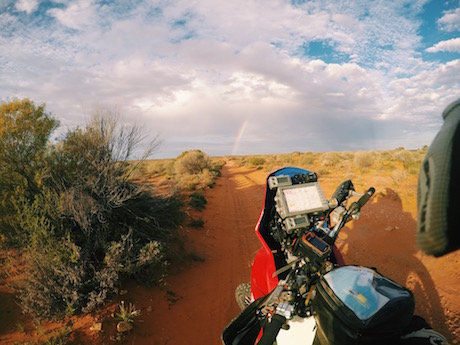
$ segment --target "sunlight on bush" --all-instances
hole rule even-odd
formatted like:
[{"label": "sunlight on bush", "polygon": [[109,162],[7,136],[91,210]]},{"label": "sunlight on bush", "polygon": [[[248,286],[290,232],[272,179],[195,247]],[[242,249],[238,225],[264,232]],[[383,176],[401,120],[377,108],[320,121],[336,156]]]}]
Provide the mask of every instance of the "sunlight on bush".
[{"label": "sunlight on bush", "polygon": [[204,153],[199,150],[194,150],[192,151],[186,151],[181,154],[176,160],[174,164],[174,170],[177,175],[185,174],[188,175],[198,175],[202,173],[204,169],[210,169],[210,161],[208,156]]},{"label": "sunlight on bush", "polygon": [[[5,237],[16,232],[15,242],[25,253],[27,272],[18,293],[23,312],[29,313],[36,318],[58,319],[81,312],[88,312],[101,305],[117,291],[121,279],[131,277],[150,282],[161,281],[165,276],[167,263],[163,258],[174,229],[184,221],[183,203],[178,195],[155,195],[143,185],[132,182],[138,168],[145,173],[143,162],[157,147],[156,137],[146,143],[139,127],[119,125],[115,115],[107,111],[98,109],[86,126],[69,130],[55,145],[48,144],[48,138],[56,123],[45,116],[42,108],[34,108],[27,102],[17,114],[24,110],[27,116],[11,123],[10,132],[5,133],[0,128],[0,146],[4,148],[1,154],[14,153],[2,144],[14,141],[16,155],[33,151],[33,157],[25,156],[15,161],[29,174],[17,179],[10,179],[11,188],[1,188],[11,201],[8,217],[0,214],[0,222],[9,226],[0,226],[1,236]],[[33,134],[34,122],[24,124],[32,119],[47,124],[43,132]],[[36,138],[38,143],[8,138],[11,133],[18,133],[17,138]],[[134,151],[141,157],[135,161],[129,160]],[[141,143],[146,150],[139,152],[138,147]],[[7,108],[3,104],[0,114]],[[37,114],[35,119],[30,112]],[[7,162],[8,155],[2,162]]]},{"label": "sunlight on bush", "polygon": [[222,163],[213,161],[204,153],[199,150],[184,151],[174,162],[174,179],[176,183],[176,187],[180,190],[200,190],[208,187],[212,188],[214,186],[216,178],[220,175],[220,171],[222,167]]},{"label": "sunlight on bush", "polygon": [[264,165],[266,162],[266,161],[263,157],[259,157],[255,156],[257,157],[251,157],[247,160],[247,164],[251,167],[256,167]]}]

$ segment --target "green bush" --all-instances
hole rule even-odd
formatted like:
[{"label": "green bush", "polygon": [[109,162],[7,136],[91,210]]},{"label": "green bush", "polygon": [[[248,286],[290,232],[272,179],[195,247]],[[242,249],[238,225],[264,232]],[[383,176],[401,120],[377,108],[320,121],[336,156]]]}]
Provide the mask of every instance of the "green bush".
[{"label": "green bush", "polygon": [[177,175],[186,174],[192,175],[193,174],[198,174],[202,173],[204,169],[209,169],[210,165],[210,161],[207,155],[199,150],[194,150],[190,151],[186,151],[181,154],[176,160],[174,164],[174,170]]},{"label": "green bush", "polygon": [[47,173],[47,155],[49,148],[48,142],[53,131],[58,125],[58,121],[52,118],[45,110],[45,105],[37,106],[28,99],[20,100],[16,99],[8,103],[0,104],[0,233],[11,243],[22,245],[23,235],[16,218],[16,203],[22,198],[32,203],[35,194],[40,193],[40,186],[42,179]]},{"label": "green bush", "polygon": [[189,223],[189,224],[191,227],[200,228],[204,226],[204,221],[201,217],[197,219],[192,218]]},{"label": "green bush", "polygon": [[189,205],[191,206],[195,209],[200,210],[204,209],[207,202],[206,198],[200,193],[192,193],[189,197]]},{"label": "green bush", "polygon": [[[48,147],[38,155],[40,162],[32,165],[41,168],[34,173],[35,185],[27,191],[27,178],[18,179],[15,189],[21,191],[10,205],[16,213],[10,212],[10,221],[21,235],[21,245],[26,254],[27,275],[19,293],[22,309],[38,318],[59,318],[79,312],[88,312],[105,302],[108,297],[118,290],[121,278],[132,277],[152,283],[163,280],[166,270],[166,263],[164,259],[172,239],[172,230],[184,221],[183,202],[178,195],[162,196],[155,195],[142,185],[133,183],[131,179],[143,159],[133,163],[128,161],[142,137],[137,127],[120,127],[110,114],[97,113],[87,127],[70,130],[57,145]],[[146,155],[157,146],[154,140],[147,144]],[[26,146],[28,142],[18,137],[17,142]]]},{"label": "green bush", "polygon": [[262,157],[252,156],[250,158],[249,156],[247,163],[248,161],[249,166],[255,167],[259,166],[263,166],[266,162],[265,158]]},{"label": "green bush", "polygon": [[218,161],[214,162],[204,153],[199,150],[184,151],[174,162],[174,177],[177,189],[182,190],[197,190],[204,189],[208,187],[211,188],[214,186],[216,178],[220,176],[220,171],[224,163]]}]

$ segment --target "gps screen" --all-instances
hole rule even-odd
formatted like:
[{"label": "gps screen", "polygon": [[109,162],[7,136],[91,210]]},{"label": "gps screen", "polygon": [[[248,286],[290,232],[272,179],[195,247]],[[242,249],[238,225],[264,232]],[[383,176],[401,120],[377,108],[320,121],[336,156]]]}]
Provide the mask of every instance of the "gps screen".
[{"label": "gps screen", "polygon": [[322,202],[319,194],[317,189],[315,185],[311,185],[300,188],[292,189],[288,189],[283,191],[285,198],[287,207],[289,213],[296,213],[308,211],[322,207]]},{"label": "gps screen", "polygon": [[283,218],[312,213],[318,211],[323,211],[329,209],[327,201],[318,183],[316,181],[311,183],[299,184],[295,185],[279,187],[277,193],[276,201],[277,203],[277,210]]}]

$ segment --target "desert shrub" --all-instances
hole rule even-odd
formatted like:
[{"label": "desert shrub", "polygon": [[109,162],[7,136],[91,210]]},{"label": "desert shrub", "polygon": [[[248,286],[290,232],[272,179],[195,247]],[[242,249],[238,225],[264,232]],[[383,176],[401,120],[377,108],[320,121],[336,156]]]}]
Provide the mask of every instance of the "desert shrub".
[{"label": "desert shrub", "polygon": [[357,152],[354,157],[354,162],[358,167],[363,168],[367,168],[371,167],[374,163],[375,157],[375,152],[363,151],[361,152]]},{"label": "desert shrub", "polygon": [[[69,131],[55,149],[50,151],[48,177],[43,180],[40,193],[36,194],[32,203],[23,197],[17,205],[17,215],[28,241],[27,250],[28,256],[26,281],[20,293],[22,308],[36,317],[60,318],[70,312],[88,312],[105,302],[107,298],[117,290],[120,280],[126,277],[133,277],[151,283],[162,280],[166,271],[164,256],[171,238],[173,229],[184,221],[181,198],[177,195],[157,196],[141,185],[131,182],[132,175],[140,165],[127,162],[130,156],[140,142],[140,132],[135,128],[118,127],[114,117],[97,115],[86,127]],[[155,148],[155,141],[147,145],[148,150]]]},{"label": "desert shrub", "polygon": [[316,159],[315,155],[312,153],[305,153],[301,156],[300,160],[300,164],[308,168],[309,166],[313,165]]},{"label": "desert shrub", "polygon": [[220,169],[215,169],[217,170],[212,171],[208,169],[204,169],[202,173],[201,173],[199,177],[198,188],[202,189],[206,187],[213,188],[215,184],[215,181],[218,176],[220,176]]},{"label": "desert shrub", "polygon": [[215,177],[220,177],[222,168],[224,165],[224,161],[223,161],[219,159],[217,160],[212,160],[211,163],[210,172],[212,172]]},{"label": "desert shrub", "polygon": [[321,155],[321,165],[324,166],[335,166],[340,163],[340,162],[342,159],[339,153],[335,152],[328,152],[326,153]]},{"label": "desert shrub", "polygon": [[171,160],[148,160],[143,163],[144,165],[145,171],[145,175],[149,177],[154,177],[167,175],[172,173],[172,167],[173,161]]},{"label": "desert shrub", "polygon": [[203,172],[203,170],[210,167],[210,160],[207,155],[199,150],[194,150],[190,151],[186,151],[181,154],[176,160],[174,164],[174,170],[177,175],[185,174],[188,175],[193,175],[193,174],[197,175]]},{"label": "desert shrub", "polygon": [[393,160],[393,156],[394,152],[392,151],[384,150],[386,151],[380,151],[380,157],[382,161],[389,161]]},{"label": "desert shrub", "polygon": [[407,179],[408,174],[407,171],[399,169],[396,169],[392,171],[391,176],[392,180],[397,183],[401,182]]},{"label": "desert shrub", "polygon": [[44,343],[44,345],[64,345],[69,344],[70,338],[72,331],[71,327],[67,326],[66,326],[58,330],[53,332],[49,335],[47,336],[49,337]]},{"label": "desert shrub", "polygon": [[52,207],[46,208],[40,207],[44,205],[51,206],[53,203],[51,193],[38,196],[31,205],[24,201],[19,212],[22,227],[29,236],[29,245],[27,249],[27,272],[24,286],[20,290],[20,300],[24,311],[34,315],[49,318],[64,318],[66,308],[73,306],[78,302],[74,287],[82,282],[84,278],[84,271],[83,266],[79,265],[80,248],[73,243],[63,234],[64,228],[49,213]]},{"label": "desert shrub", "polygon": [[418,169],[421,163],[421,162],[423,156],[417,152],[415,152],[404,150],[399,150],[395,152],[393,156],[394,160],[398,161],[402,163],[405,169]]},{"label": "desert shrub", "polygon": [[204,221],[200,216],[198,219],[192,218],[189,223],[189,224],[191,227],[200,228],[204,226]]},{"label": "desert shrub", "polygon": [[173,188],[179,192],[184,191],[193,191],[199,189],[198,184],[199,186],[200,182],[199,176],[193,175],[182,175],[180,176],[175,176],[175,184]]},{"label": "desert shrub", "polygon": [[24,237],[17,221],[15,203],[23,197],[31,202],[35,194],[39,193],[42,177],[47,174],[46,157],[49,147],[48,141],[53,131],[58,126],[58,121],[52,118],[45,110],[45,105],[37,106],[28,99],[20,100],[16,99],[8,103],[0,104],[0,232],[8,242],[20,244]]},{"label": "desert shrub", "polygon": [[191,151],[185,151],[174,161],[174,178],[176,185],[175,185],[179,190],[196,190],[203,189],[207,187],[213,187],[216,179],[220,175],[220,171],[223,165],[223,163],[219,161],[213,161],[204,153],[198,150]]},{"label": "desert shrub", "polygon": [[206,198],[200,193],[192,193],[189,197],[189,205],[191,206],[195,209],[200,210],[204,209],[207,202]]},{"label": "desert shrub", "polygon": [[266,162],[265,158],[262,157],[252,156],[248,158],[247,163],[249,166],[254,167],[261,166],[265,164]]}]

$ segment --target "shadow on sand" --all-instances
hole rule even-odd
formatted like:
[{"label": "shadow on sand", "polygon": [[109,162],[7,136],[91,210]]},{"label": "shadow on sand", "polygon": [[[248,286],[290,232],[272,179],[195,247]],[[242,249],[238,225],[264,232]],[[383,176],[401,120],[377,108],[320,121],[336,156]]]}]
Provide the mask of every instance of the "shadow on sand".
[{"label": "shadow on sand", "polygon": [[416,303],[415,313],[425,318],[433,328],[445,335],[447,338],[454,339],[446,325],[446,316],[434,282],[430,273],[420,259],[421,255],[416,245],[415,233],[416,221],[409,212],[404,212],[401,198],[394,190],[387,188],[384,193],[379,193],[364,207],[360,218],[342,231],[337,244],[342,253],[347,264],[356,264],[376,268],[382,274],[413,291]]}]

